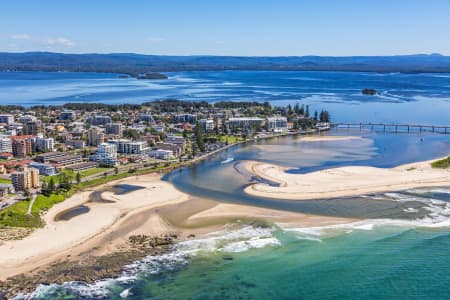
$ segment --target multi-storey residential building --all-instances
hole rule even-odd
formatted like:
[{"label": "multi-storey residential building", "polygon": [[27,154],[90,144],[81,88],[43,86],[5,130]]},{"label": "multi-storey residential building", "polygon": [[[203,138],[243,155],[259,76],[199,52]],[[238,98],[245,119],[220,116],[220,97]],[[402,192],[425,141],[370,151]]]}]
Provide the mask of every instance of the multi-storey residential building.
[{"label": "multi-storey residential building", "polygon": [[88,130],[88,144],[91,146],[97,146],[100,144],[104,143],[105,138],[105,134],[98,128],[97,127],[93,127]]},{"label": "multi-storey residential building", "polygon": [[287,127],[287,118],[285,117],[279,116],[275,116],[273,117],[268,117],[267,120],[267,124],[266,124],[268,131],[277,132],[286,132],[288,128]]},{"label": "multi-storey residential building", "polygon": [[150,150],[149,155],[151,157],[155,157],[153,158],[167,160],[173,158],[173,153],[171,150],[155,149],[157,148]]},{"label": "multi-storey residential building", "polygon": [[122,134],[122,123],[118,122],[116,123],[112,123],[106,124],[105,129],[106,130],[106,134],[109,134],[121,136]]},{"label": "multi-storey residential building", "polygon": [[38,155],[35,157],[35,161],[43,163],[47,163],[51,160],[55,158],[63,157],[68,155],[67,153],[61,152],[52,152],[50,153],[46,153]]},{"label": "multi-storey residential building", "polygon": [[12,152],[15,157],[21,158],[32,155],[35,141],[35,137],[31,135],[25,135],[21,136],[11,136],[12,146]]},{"label": "multi-storey residential building", "polygon": [[183,136],[171,135],[173,134],[169,135],[168,135],[165,141],[167,143],[175,144],[177,145],[181,145],[183,148],[183,152],[186,146],[186,140]]},{"label": "multi-storey residential building", "polygon": [[117,163],[117,145],[113,143],[103,143],[97,146],[96,154],[91,156],[90,159],[91,160],[109,165],[116,165]]},{"label": "multi-storey residential building", "polygon": [[140,115],[140,121],[145,122],[152,123],[156,122],[155,121],[153,117],[150,113],[144,113]]},{"label": "multi-storey residential building", "polygon": [[71,171],[74,172],[79,172],[98,167],[98,163],[96,162],[90,161],[88,162],[84,162],[72,165],[66,167],[66,169]]},{"label": "multi-storey residential building", "polygon": [[26,135],[37,135],[40,133],[42,133],[43,129],[42,122],[39,120],[31,120],[33,121],[28,121],[24,123],[23,130],[23,134]]},{"label": "multi-storey residential building", "polygon": [[70,139],[65,142],[67,146],[73,147],[75,149],[84,149],[86,146],[86,142],[82,140],[78,140]]},{"label": "multi-storey residential building", "polygon": [[14,172],[11,174],[11,178],[14,188],[19,191],[24,191],[27,189],[38,188],[40,187],[39,174],[39,170],[34,168],[23,167],[21,171]]},{"label": "multi-storey residential building", "polygon": [[210,132],[214,130],[214,120],[210,119],[201,119],[200,118],[199,123],[202,128],[204,132]]},{"label": "multi-storey residential building", "polygon": [[193,114],[180,114],[175,116],[175,122],[180,123],[184,123],[186,122],[191,124],[195,124],[197,121],[197,116]]},{"label": "multi-storey residential building", "polygon": [[12,142],[10,136],[0,135],[0,153],[12,153]]},{"label": "multi-storey residential building", "polygon": [[1,114],[0,117],[0,123],[4,123],[9,125],[14,123],[14,116],[10,114]]},{"label": "multi-storey residential building", "polygon": [[231,128],[233,129],[237,128],[248,129],[262,127],[264,123],[264,119],[257,117],[239,117],[235,118],[231,118],[227,121],[227,125]]},{"label": "multi-storey residential building", "polygon": [[19,122],[23,124],[27,123],[28,122],[32,122],[37,120],[37,118],[35,116],[27,114],[23,115],[19,117]]},{"label": "multi-storey residential building", "polygon": [[75,164],[83,162],[82,161],[82,156],[80,155],[67,155],[67,154],[64,156],[62,156],[50,159],[49,162],[50,163],[55,165],[59,168],[63,168],[66,166]]},{"label": "multi-storey residential building", "polygon": [[95,115],[91,117],[90,122],[93,125],[105,125],[109,123],[111,123],[111,117],[106,115]]},{"label": "multi-storey residential building", "polygon": [[56,174],[56,170],[55,167],[49,164],[34,162],[33,162],[28,165],[32,168],[34,168],[39,170],[39,174],[49,176],[55,175]]},{"label": "multi-storey residential building", "polygon": [[75,112],[71,110],[66,110],[68,111],[64,111],[60,113],[59,118],[61,120],[75,120],[76,118],[76,114]]},{"label": "multi-storey residential building", "polygon": [[160,142],[156,144],[156,147],[157,149],[168,150],[172,151],[173,156],[177,157],[183,154],[184,152],[184,146],[180,144],[176,144],[161,142]]},{"label": "multi-storey residential building", "polygon": [[40,152],[51,152],[55,151],[55,146],[54,139],[52,138],[46,138],[41,135],[41,136],[36,137],[36,141],[35,146],[36,146],[36,150]]},{"label": "multi-storey residential building", "polygon": [[125,139],[120,139],[118,140],[113,140],[108,142],[108,143],[116,145],[117,151],[118,153],[129,154],[134,154],[143,155],[148,154],[149,148],[147,147],[147,143],[142,141],[132,141]]}]

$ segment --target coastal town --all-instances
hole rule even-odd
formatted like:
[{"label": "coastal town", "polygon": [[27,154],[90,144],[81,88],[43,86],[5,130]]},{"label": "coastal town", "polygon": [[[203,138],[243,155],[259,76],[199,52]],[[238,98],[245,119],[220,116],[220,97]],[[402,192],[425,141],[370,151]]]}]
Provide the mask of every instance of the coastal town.
[{"label": "coastal town", "polygon": [[[33,227],[42,223],[25,220],[39,217],[41,211],[33,209],[34,202],[47,202],[45,209],[68,196],[74,187],[81,188],[119,178],[131,174],[173,169],[194,162],[233,144],[251,139],[263,138],[291,133],[308,132],[328,129],[330,118],[328,111],[310,113],[308,106],[300,105],[273,108],[269,103],[245,102],[220,102],[213,104],[205,102],[187,102],[176,100],[163,100],[136,105],[112,105],[89,103],[69,103],[62,106],[40,106],[34,107],[4,106],[0,108],[0,206],[0,223],[5,226]],[[18,205],[28,207],[26,217],[13,208]]]}]

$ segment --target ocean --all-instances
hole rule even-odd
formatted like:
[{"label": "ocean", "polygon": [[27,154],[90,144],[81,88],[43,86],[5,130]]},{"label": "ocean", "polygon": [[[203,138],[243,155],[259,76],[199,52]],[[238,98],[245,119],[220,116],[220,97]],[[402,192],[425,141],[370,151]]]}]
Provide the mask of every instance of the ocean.
[{"label": "ocean", "polygon": [[[349,165],[365,165],[385,168],[411,162],[431,159],[450,154],[450,136],[430,133],[401,134],[354,130],[336,130],[329,134],[362,136],[362,139],[306,143],[299,137],[282,137],[239,145],[213,156],[197,165],[168,174],[165,178],[181,190],[195,196],[211,198],[221,201],[325,215],[357,218],[361,220],[345,225],[311,228],[282,229],[276,225],[262,228],[247,226],[241,228],[229,227],[208,236],[176,244],[170,253],[159,256],[150,256],[125,267],[120,277],[89,284],[81,282],[70,282],[60,285],[40,285],[31,297],[35,299],[415,299],[449,299],[450,261],[447,256],[450,245],[450,187],[425,188],[345,198],[295,202],[254,197],[242,194],[243,186],[259,180],[246,173],[241,163],[246,160],[258,160],[289,167],[289,172],[305,173],[326,168]],[[130,78],[122,79],[113,74],[65,73],[0,73],[0,100],[2,104],[19,104],[28,105],[86,101],[112,103],[135,103],[164,98],[213,101],[230,100],[269,101],[274,105],[300,102],[310,105],[313,110],[328,109],[336,121],[373,121],[434,124],[450,124],[450,74],[395,74],[324,72],[246,72],[230,71],[170,73],[168,81],[141,81]],[[380,94],[374,97],[361,95],[361,88],[376,88]],[[223,164],[230,156],[235,160]]]}]

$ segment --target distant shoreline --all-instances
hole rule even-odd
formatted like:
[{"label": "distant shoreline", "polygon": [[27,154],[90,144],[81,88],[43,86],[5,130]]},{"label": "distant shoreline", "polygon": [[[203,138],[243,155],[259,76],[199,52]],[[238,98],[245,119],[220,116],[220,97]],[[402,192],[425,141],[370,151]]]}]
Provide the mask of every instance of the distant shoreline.
[{"label": "distant shoreline", "polygon": [[184,56],[162,55],[149,55],[129,53],[93,54],[71,54],[47,52],[0,52],[0,70],[56,71],[97,71],[132,74],[138,74],[168,72],[244,70],[251,71],[265,70],[282,71],[334,71],[357,72],[371,72],[390,73],[394,72],[407,73],[450,73],[450,57],[437,54],[427,54],[384,56],[248,56],[210,56],[202,55]]}]

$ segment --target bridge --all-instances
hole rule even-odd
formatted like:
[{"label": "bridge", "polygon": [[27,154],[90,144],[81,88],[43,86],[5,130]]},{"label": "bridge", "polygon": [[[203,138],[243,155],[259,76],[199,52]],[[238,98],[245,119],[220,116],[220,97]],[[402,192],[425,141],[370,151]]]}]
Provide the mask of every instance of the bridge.
[{"label": "bridge", "polygon": [[444,134],[450,134],[450,126],[442,125],[431,125],[409,124],[403,124],[381,123],[333,123],[329,125],[333,128],[340,129],[359,129],[361,130],[366,129],[374,131],[378,131],[400,133],[417,133],[428,132]]}]

